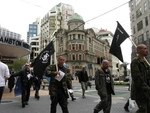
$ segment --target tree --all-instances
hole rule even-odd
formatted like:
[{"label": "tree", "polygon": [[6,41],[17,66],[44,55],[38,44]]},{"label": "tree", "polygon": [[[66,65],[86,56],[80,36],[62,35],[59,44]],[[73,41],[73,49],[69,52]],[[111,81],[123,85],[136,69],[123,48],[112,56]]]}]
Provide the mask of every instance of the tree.
[{"label": "tree", "polygon": [[15,60],[14,60],[13,64],[8,64],[9,67],[13,67],[14,68],[16,72],[21,70],[23,65],[28,61],[25,59],[17,59]]}]

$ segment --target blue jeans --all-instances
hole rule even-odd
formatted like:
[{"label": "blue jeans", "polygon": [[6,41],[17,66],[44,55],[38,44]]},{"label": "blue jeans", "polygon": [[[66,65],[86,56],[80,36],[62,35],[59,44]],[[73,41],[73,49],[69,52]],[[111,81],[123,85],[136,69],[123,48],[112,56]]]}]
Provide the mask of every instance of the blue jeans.
[{"label": "blue jeans", "polygon": [[1,102],[1,101],[4,89],[4,86],[0,86],[0,104]]}]

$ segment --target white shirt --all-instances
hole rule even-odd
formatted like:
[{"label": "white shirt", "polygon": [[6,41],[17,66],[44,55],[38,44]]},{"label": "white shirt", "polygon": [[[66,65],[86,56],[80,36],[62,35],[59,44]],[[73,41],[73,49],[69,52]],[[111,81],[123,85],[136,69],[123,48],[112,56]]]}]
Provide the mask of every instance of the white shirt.
[{"label": "white shirt", "polygon": [[8,66],[0,61],[0,87],[3,86],[5,86],[5,77],[8,78],[10,77],[10,74]]}]

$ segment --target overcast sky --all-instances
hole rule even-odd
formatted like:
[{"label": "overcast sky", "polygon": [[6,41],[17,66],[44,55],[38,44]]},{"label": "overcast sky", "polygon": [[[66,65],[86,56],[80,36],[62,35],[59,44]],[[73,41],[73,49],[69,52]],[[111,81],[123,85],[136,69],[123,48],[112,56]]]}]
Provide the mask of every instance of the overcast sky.
[{"label": "overcast sky", "polygon": [[[85,25],[86,28],[97,27],[95,28],[102,29],[106,29],[114,33],[117,25],[116,21],[119,21],[120,23],[127,32],[130,36],[131,35],[130,26],[129,5],[127,2],[130,0],[1,0],[0,7],[0,26],[10,30],[11,31],[21,34],[23,39],[26,41],[26,36],[28,29],[28,25],[35,21],[36,17],[43,17],[48,11],[61,2],[62,3],[68,4],[72,6],[74,8],[75,12],[82,16],[85,22],[88,21]],[[130,63],[131,61],[131,41],[127,38],[124,43],[121,45],[123,54],[124,61]],[[122,6],[117,9],[112,11],[110,10],[122,5],[124,6]],[[95,19],[92,19],[96,17],[99,17]]]}]

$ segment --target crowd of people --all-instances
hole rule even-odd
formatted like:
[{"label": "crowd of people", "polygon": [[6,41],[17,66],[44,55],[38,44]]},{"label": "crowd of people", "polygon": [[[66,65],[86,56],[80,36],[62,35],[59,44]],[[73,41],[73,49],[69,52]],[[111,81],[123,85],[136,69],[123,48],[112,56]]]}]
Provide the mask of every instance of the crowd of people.
[{"label": "crowd of people", "polygon": [[[51,78],[49,84],[49,93],[51,102],[50,107],[50,113],[56,113],[57,109],[57,104],[59,104],[61,108],[63,113],[69,113],[68,106],[68,102],[69,94],[73,102],[77,99],[74,96],[72,83],[73,77],[71,73],[70,72],[70,68],[64,66],[65,60],[64,56],[59,56],[57,60],[57,64],[49,65],[45,70],[43,75]],[[139,109],[135,112],[138,113],[150,113],[150,66],[148,62],[145,57],[148,55],[148,51],[147,46],[143,44],[139,44],[137,47],[137,51],[138,55],[134,58],[132,59],[131,66],[131,76],[132,80],[131,85],[131,95],[129,98],[135,101]],[[40,81],[34,74],[34,72],[31,72],[29,63],[26,63],[23,69],[16,73],[15,73],[13,69],[9,70],[7,65],[1,62],[2,56],[0,53],[0,103],[2,97],[5,85],[5,79],[9,80],[8,86],[11,92],[14,86],[14,82],[11,83],[10,81],[14,81],[14,77],[19,76],[20,78],[22,89],[21,93],[22,107],[24,108],[28,103],[30,95],[31,81],[35,80],[36,81],[38,85],[36,85],[35,97],[39,97]],[[112,95],[115,95],[113,80],[111,75],[111,71],[109,69],[109,61],[107,60],[103,60],[100,68],[96,70],[95,77],[95,87],[100,98],[100,102],[93,108],[93,113],[99,113],[102,109],[104,113],[110,113],[111,111],[112,99]],[[85,93],[89,84],[89,80],[87,70],[86,72],[86,67],[83,67],[79,73],[78,71],[78,77],[80,85],[81,83],[82,94],[82,98],[85,99],[86,98]],[[126,111],[129,111],[128,107],[130,103],[129,104],[129,100],[128,100],[124,107]]]}]

